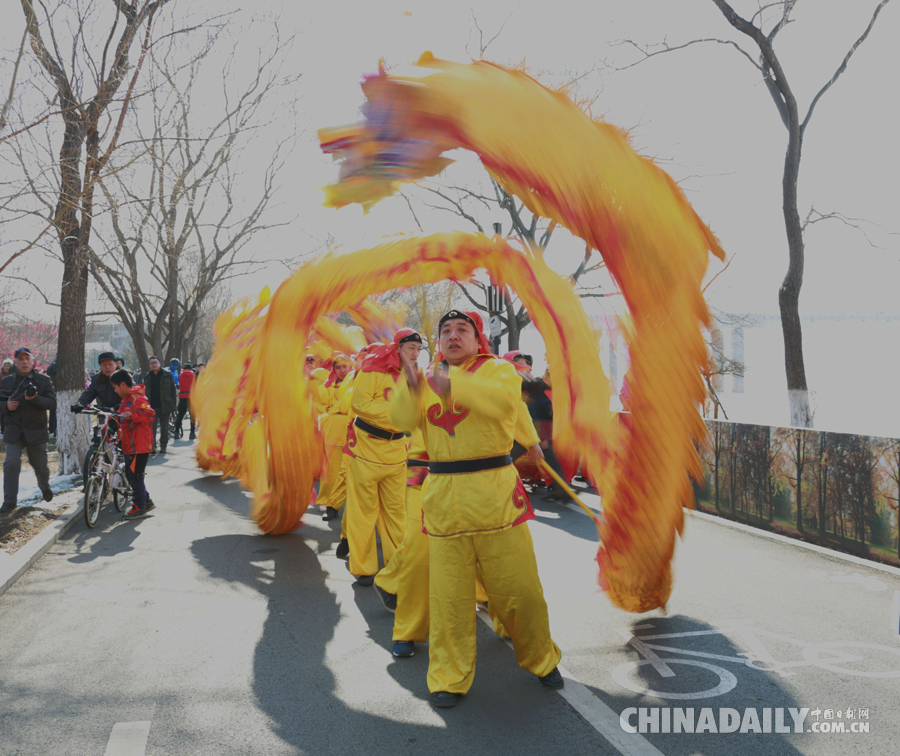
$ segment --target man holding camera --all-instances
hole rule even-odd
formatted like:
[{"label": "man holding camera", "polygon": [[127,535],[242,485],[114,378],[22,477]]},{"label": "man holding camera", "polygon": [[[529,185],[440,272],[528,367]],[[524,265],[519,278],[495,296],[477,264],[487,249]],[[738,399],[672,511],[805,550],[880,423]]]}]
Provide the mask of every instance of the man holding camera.
[{"label": "man holding camera", "polygon": [[33,355],[26,346],[15,351],[15,370],[0,381],[0,410],[5,416],[5,431],[3,437],[6,447],[3,474],[3,502],[0,512],[9,512],[16,508],[17,501],[22,449],[26,450],[29,462],[33,468],[44,500],[50,502],[54,496],[50,488],[47,445],[49,439],[48,424],[48,411],[56,408],[56,395],[51,378],[35,371]]}]

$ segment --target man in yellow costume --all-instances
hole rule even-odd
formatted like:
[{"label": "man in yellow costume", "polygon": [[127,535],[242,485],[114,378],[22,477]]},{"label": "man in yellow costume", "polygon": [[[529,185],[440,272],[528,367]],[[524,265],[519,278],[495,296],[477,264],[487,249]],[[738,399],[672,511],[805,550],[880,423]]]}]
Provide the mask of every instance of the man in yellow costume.
[{"label": "man in yellow costume", "polygon": [[561,688],[565,684],[557,666],[562,655],[550,635],[548,612],[538,573],[531,537],[526,522],[535,516],[510,458],[521,399],[521,380],[512,365],[491,355],[478,313],[451,310],[439,322],[440,349],[446,363],[426,378],[411,361],[403,361],[408,381],[399,383],[389,417],[396,427],[412,430],[421,427],[430,464],[422,491],[423,523],[429,537],[429,590],[430,622],[428,686],[435,707],[453,707],[472,685],[476,658],[475,582],[477,567],[481,569],[491,608],[510,635],[519,665],[539,678],[544,687]]},{"label": "man in yellow costume", "polygon": [[324,414],[320,416],[320,425],[324,443],[328,469],[327,478],[321,482],[317,503],[325,507],[323,519],[327,521],[337,518],[344,504],[346,496],[346,476],[341,474],[343,451],[347,436],[347,431],[350,421],[352,386],[352,360],[344,354],[336,354],[332,361],[332,371],[324,387],[327,394],[328,405]]},{"label": "man in yellow costume", "polygon": [[401,368],[401,359],[415,363],[422,345],[421,335],[409,329],[400,329],[390,344],[376,346],[363,361],[354,379],[350,410],[356,417],[349,429],[344,453],[350,457],[347,468],[347,502],[345,531],[349,546],[349,569],[362,586],[371,586],[379,567],[376,540],[376,525],[380,535],[384,562],[389,562],[406,533],[405,487],[406,479],[407,443],[404,431],[392,424],[388,417],[390,402]]},{"label": "man in yellow costume", "polygon": [[[375,588],[386,609],[395,614],[392,638],[392,652],[394,657],[407,658],[415,655],[415,643],[425,643],[429,635],[429,539],[422,529],[422,486],[428,473],[428,457],[421,428],[417,428],[412,435],[409,451],[406,496],[407,518],[407,531],[404,540],[395,552],[389,563],[375,576]],[[513,456],[526,452],[536,461],[542,457],[539,439],[525,404],[521,401],[516,426]],[[510,637],[492,607],[488,607],[495,629],[500,637]],[[476,601],[489,602],[480,573],[476,582]]]}]

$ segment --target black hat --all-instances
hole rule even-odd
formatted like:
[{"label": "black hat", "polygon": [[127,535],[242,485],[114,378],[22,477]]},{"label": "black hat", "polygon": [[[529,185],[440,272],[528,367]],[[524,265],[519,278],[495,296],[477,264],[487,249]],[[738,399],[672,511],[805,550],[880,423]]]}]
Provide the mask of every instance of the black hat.
[{"label": "black hat", "polygon": [[98,359],[98,365],[103,363],[105,361],[110,360],[115,361],[116,358],[113,352],[104,352],[99,354]]},{"label": "black hat", "polygon": [[456,310],[451,310],[441,317],[438,324],[439,328],[445,322],[452,319],[461,319],[470,323],[475,329],[477,334],[481,329],[480,327],[471,316],[464,312]]},{"label": "black hat", "polygon": [[21,347],[15,350],[14,356],[17,358],[22,354],[27,354],[32,357],[32,353],[29,347]]},{"label": "black hat", "polygon": [[421,344],[423,343],[422,337],[417,332],[413,332],[406,335],[399,339],[398,345],[401,345],[405,343],[414,342]]},{"label": "black hat", "polygon": [[192,368],[192,364],[189,362],[185,362],[183,366],[183,367],[185,370],[189,370]]}]

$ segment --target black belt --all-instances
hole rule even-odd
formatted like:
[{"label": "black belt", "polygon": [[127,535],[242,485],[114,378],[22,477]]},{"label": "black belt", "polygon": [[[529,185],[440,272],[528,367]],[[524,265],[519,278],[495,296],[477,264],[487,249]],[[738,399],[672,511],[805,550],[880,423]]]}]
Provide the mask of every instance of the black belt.
[{"label": "black belt", "polygon": [[410,468],[426,468],[430,465],[428,460],[412,459],[407,459],[407,466]]},{"label": "black belt", "polygon": [[405,434],[403,433],[392,433],[366,422],[357,416],[354,423],[356,427],[373,436],[386,440],[392,441],[404,438]]},{"label": "black belt", "polygon": [[446,474],[471,473],[500,468],[512,465],[513,461],[510,453],[493,457],[443,462],[428,461],[429,474]]}]

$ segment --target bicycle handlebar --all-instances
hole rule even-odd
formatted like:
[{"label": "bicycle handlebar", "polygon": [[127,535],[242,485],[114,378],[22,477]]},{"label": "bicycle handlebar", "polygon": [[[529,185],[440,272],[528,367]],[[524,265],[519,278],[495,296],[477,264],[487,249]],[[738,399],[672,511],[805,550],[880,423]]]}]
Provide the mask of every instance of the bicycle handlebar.
[{"label": "bicycle handlebar", "polygon": [[86,407],[81,410],[80,414],[88,414],[101,416],[122,417],[122,414],[110,408],[104,408],[100,407],[96,408],[92,407]]}]

